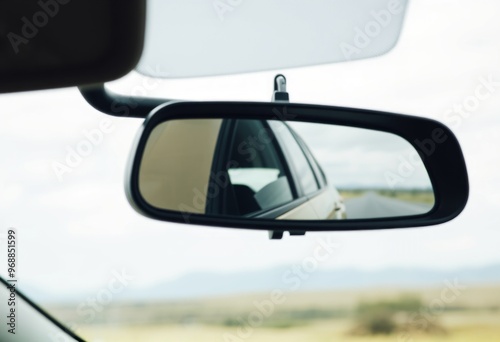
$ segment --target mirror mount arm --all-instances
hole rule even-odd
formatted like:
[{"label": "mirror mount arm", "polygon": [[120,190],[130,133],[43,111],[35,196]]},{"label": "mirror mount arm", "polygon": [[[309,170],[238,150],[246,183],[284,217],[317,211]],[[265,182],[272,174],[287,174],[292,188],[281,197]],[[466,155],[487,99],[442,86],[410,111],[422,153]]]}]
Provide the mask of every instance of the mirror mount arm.
[{"label": "mirror mount arm", "polygon": [[[105,88],[105,83],[80,86],[78,87],[81,94],[84,98],[92,107],[101,112],[110,115],[120,117],[145,118],[155,108],[162,104],[174,101],[175,100],[119,95]],[[274,90],[272,98],[272,102],[289,102],[289,95],[286,89],[286,77],[280,74],[275,77],[274,84]]]},{"label": "mirror mount arm", "polygon": [[120,117],[145,118],[155,108],[165,103],[173,101],[174,100],[120,95],[106,89],[105,84],[98,84],[79,86],[79,91],[87,102],[98,111],[110,115]]}]

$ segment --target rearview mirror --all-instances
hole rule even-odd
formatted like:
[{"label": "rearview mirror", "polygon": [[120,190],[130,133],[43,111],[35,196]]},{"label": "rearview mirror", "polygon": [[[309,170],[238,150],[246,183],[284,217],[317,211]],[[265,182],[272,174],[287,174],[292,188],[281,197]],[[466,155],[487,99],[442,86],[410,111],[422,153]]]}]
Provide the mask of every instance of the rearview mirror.
[{"label": "rearview mirror", "polygon": [[127,190],[130,202],[138,211],[153,218],[179,222],[283,231],[333,230],[387,228],[429,225],[451,220],[464,208],[468,194],[467,174],[461,150],[451,131],[436,121],[408,116],[343,108],[271,103],[193,103],[179,102],[159,107],[147,118],[138,138],[137,147],[131,160]]}]

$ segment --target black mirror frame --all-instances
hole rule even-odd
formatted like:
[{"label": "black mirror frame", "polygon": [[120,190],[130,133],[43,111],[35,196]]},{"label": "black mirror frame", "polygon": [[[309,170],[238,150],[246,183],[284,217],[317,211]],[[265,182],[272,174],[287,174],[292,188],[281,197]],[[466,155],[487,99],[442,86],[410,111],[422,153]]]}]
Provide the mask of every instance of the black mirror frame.
[{"label": "black mirror frame", "polygon": [[[348,231],[430,226],[440,224],[451,220],[461,213],[467,203],[469,192],[468,178],[465,161],[458,141],[450,129],[438,121],[425,118],[370,110],[314,105],[285,103],[227,102],[170,102],[158,107],[151,112],[139,130],[129,161],[126,179],[126,193],[129,201],[136,211],[149,218],[172,222],[221,227],[274,231],[288,231],[292,234],[307,231]],[[220,217],[158,209],[147,203],[139,192],[138,181],[139,169],[146,143],[151,132],[159,123],[174,119],[203,118],[236,118],[251,119],[275,119],[340,125],[381,131],[395,134],[407,140],[420,154],[429,175],[435,194],[435,205],[431,211],[421,215],[391,218],[319,221],[315,220],[289,220],[249,219],[234,217]],[[432,153],[425,152],[414,142],[418,141],[432,141],[434,146]]]}]

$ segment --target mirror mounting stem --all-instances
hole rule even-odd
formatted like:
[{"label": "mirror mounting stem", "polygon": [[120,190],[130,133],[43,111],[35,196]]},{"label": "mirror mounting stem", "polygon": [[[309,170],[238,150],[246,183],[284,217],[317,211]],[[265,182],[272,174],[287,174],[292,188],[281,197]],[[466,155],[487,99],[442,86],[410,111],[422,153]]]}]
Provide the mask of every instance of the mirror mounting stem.
[{"label": "mirror mounting stem", "polygon": [[272,98],[272,102],[284,102],[288,103],[289,101],[289,95],[286,89],[287,84],[286,83],[286,79],[284,75],[280,74],[279,74],[275,77],[274,84],[274,90]]},{"label": "mirror mounting stem", "polygon": [[[274,90],[272,98],[272,102],[285,103],[289,103],[289,95],[286,89],[287,83],[285,76],[279,73],[274,80]],[[284,231],[269,231],[269,239],[274,240],[278,240],[283,238]],[[293,230],[295,231],[290,231],[290,236],[301,236],[305,235],[306,231],[297,231]]]}]

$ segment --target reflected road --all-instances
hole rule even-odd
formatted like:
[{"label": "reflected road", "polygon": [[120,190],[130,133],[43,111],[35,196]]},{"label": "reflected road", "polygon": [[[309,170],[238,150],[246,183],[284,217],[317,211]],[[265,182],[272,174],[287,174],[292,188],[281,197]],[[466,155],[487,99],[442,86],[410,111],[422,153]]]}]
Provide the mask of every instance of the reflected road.
[{"label": "reflected road", "polygon": [[369,192],[362,196],[350,199],[345,201],[347,219],[380,218],[417,215],[426,213],[432,209],[432,205],[423,203],[415,203],[382,196],[374,192]]}]

